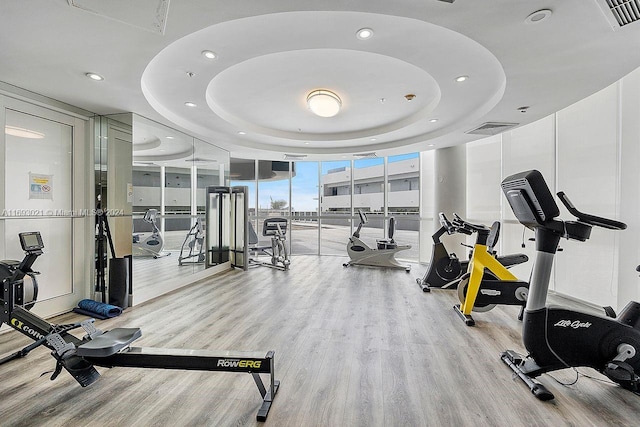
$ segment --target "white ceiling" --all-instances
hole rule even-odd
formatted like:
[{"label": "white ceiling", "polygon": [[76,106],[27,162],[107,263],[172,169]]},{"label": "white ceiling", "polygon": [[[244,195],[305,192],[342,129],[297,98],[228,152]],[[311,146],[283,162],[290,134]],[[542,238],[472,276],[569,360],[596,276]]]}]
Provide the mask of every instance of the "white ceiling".
[{"label": "white ceiling", "polygon": [[[235,157],[283,159],[285,154],[307,155],[307,159],[335,159],[374,151],[379,156],[421,151],[467,142],[482,136],[465,133],[486,122],[528,123],[548,115],[603,88],[640,66],[640,22],[620,27],[614,26],[604,0],[456,0],[452,3],[435,0],[335,0],[297,1],[147,0],[5,0],[0,3],[0,81],[103,115],[131,111],[225,148]],[[317,118],[306,106],[306,94],[316,89],[330,89],[342,98],[342,111],[333,118]],[[189,147],[171,147],[171,141],[145,131],[142,146],[146,162],[169,154],[194,156]],[[540,23],[527,23],[526,17],[543,8],[553,13]],[[368,26],[375,34],[368,40],[357,39],[356,30]],[[86,78],[85,72],[97,72],[106,78],[100,83]],[[218,57],[212,61],[201,56],[203,50],[215,51]],[[461,84],[454,79],[463,74],[470,78]],[[404,96],[415,94],[410,102]],[[518,108],[529,107],[525,114]]]}]

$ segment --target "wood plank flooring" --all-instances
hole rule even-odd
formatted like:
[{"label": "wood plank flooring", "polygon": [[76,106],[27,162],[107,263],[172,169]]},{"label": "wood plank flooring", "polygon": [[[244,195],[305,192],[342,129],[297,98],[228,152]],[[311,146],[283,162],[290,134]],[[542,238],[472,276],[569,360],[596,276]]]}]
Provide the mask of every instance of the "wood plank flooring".
[{"label": "wood plank flooring", "polygon": [[[455,301],[455,291],[422,292],[414,280],[424,272],[425,266],[415,266],[411,273],[362,267],[342,268],[343,257],[295,256],[288,272],[261,267],[245,272],[234,270],[126,310],[119,318],[96,322],[99,329],[140,326],[144,334],[134,345],[148,347],[262,351],[275,350],[275,370],[281,385],[266,423],[258,423],[255,418],[262,401],[249,374],[170,371],[127,368],[99,369],[103,378],[84,390],[65,371],[53,382],[48,379],[55,363],[45,349],[38,349],[24,359],[0,366],[0,426],[307,426],[639,426],[640,397],[605,382],[595,371],[581,367],[580,372],[598,379],[581,376],[576,384],[563,386],[547,374],[539,378],[556,396],[555,402],[539,402],[499,359],[499,353],[508,348],[522,351],[516,307],[501,307],[474,316],[477,323],[473,329],[464,325],[451,308]],[[0,354],[6,354],[30,342],[18,333],[0,334]],[[552,374],[558,380],[569,384],[577,375],[569,369]],[[72,313],[53,320],[59,324],[82,318]]]}]

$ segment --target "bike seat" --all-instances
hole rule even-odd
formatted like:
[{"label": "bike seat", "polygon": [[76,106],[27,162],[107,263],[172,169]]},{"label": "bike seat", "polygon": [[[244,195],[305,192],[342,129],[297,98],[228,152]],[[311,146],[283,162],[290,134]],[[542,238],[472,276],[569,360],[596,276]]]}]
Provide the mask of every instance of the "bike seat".
[{"label": "bike seat", "polygon": [[392,239],[378,239],[379,240],[376,240],[378,250],[379,249],[383,249],[381,250],[388,249],[393,249],[397,248],[397,243]]},{"label": "bike seat", "polygon": [[87,342],[80,345],[77,349],[77,355],[83,357],[94,357],[98,358],[111,356],[127,346],[132,342],[140,337],[142,333],[140,328],[115,328],[96,337]]}]

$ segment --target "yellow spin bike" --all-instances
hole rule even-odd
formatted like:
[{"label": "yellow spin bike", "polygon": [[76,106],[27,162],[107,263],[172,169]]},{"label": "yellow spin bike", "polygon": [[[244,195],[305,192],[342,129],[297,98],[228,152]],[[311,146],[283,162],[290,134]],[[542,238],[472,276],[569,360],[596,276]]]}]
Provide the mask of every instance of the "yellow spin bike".
[{"label": "yellow spin bike", "polygon": [[517,319],[522,320],[523,312],[528,294],[529,283],[517,279],[505,266],[501,264],[492,252],[487,249],[493,247],[499,236],[500,222],[495,222],[491,228],[480,224],[473,224],[466,221],[454,214],[453,225],[466,234],[478,234],[476,239],[469,262],[467,273],[462,276],[458,285],[458,295],[461,302],[453,307],[468,327],[475,325],[475,321],[471,315],[471,311],[480,312],[489,311],[499,304],[504,305],[518,305],[522,307]]}]

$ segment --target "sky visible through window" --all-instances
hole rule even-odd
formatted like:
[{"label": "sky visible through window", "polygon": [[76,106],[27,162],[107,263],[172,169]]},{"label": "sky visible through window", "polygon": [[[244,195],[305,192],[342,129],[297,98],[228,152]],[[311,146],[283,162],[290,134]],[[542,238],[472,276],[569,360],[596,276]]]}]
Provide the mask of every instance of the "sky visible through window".
[{"label": "sky visible through window", "polygon": [[[309,211],[316,212],[318,209],[318,162],[295,162],[295,175],[292,180],[292,201],[291,203],[293,211]],[[265,209],[271,207],[271,200],[289,200],[289,190],[285,180],[279,181],[264,181],[260,182],[259,191],[259,198],[258,202],[261,209]],[[335,161],[321,162],[321,172],[323,176],[330,170],[341,168],[349,168],[351,163],[348,159],[341,161]],[[381,164],[380,163],[381,158],[374,158],[370,159],[361,159],[355,162],[354,168],[363,168]],[[409,153],[407,154],[388,157],[388,162],[391,163],[418,157],[420,153]],[[242,185],[248,185],[246,181],[231,181],[231,186]]]}]

